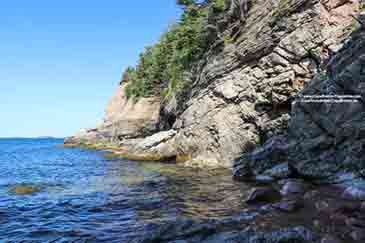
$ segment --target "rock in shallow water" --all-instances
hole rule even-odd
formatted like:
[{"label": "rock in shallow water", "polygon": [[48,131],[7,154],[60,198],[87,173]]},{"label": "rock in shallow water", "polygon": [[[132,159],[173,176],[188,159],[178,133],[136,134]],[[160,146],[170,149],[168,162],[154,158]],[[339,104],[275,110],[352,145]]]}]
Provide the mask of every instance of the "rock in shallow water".
[{"label": "rock in shallow water", "polygon": [[326,235],[322,238],[321,243],[340,243],[343,241],[341,241],[337,238],[333,236],[329,235]]},{"label": "rock in shallow water", "polygon": [[250,191],[247,198],[246,198],[245,202],[250,204],[254,203],[267,202],[273,202],[278,201],[281,197],[280,193],[275,189],[271,187],[258,187],[250,190]]},{"label": "rock in shallow water", "polygon": [[351,214],[360,210],[360,204],[359,204],[352,202],[344,202],[340,200],[336,199],[332,199],[332,200],[322,200],[315,202],[315,206],[318,211],[318,212],[327,214],[332,215],[336,213],[340,213]]},{"label": "rock in shallow water", "polygon": [[299,180],[290,180],[286,181],[281,190],[281,194],[285,196],[291,194],[298,194],[305,193],[308,187],[308,185],[303,182]]},{"label": "rock in shallow water", "polygon": [[352,217],[351,218],[347,218],[345,221],[346,225],[351,226],[349,227],[354,227],[365,228],[365,221],[361,219]]},{"label": "rock in shallow water", "polygon": [[272,207],[281,211],[290,213],[293,212],[294,212],[304,207],[304,205],[302,201],[296,200],[292,200],[290,201],[285,201],[277,203],[272,205]]},{"label": "rock in shallow water", "polygon": [[359,200],[364,201],[365,199],[365,187],[361,187],[351,186],[347,188],[346,188],[342,195],[342,198],[349,200]]},{"label": "rock in shallow water", "polygon": [[291,177],[294,173],[294,171],[289,164],[289,163],[285,162],[287,163],[283,163],[276,166],[271,169],[267,170],[262,174],[269,176],[270,176],[277,179],[285,179]]},{"label": "rock in shallow water", "polygon": [[[307,229],[303,227],[299,226],[300,227],[287,228],[265,233],[254,231],[256,230],[249,229],[239,233],[237,235],[232,241],[228,241],[226,242],[255,243],[312,243],[318,241],[317,236]],[[209,242],[215,242],[213,241],[206,241]]]},{"label": "rock in shallow water", "polygon": [[353,240],[358,241],[364,242],[365,238],[365,230],[363,229],[357,229],[353,231],[350,234],[350,236]]},{"label": "rock in shallow water", "polygon": [[269,173],[280,175],[279,174],[279,170],[277,167],[274,171],[269,172],[272,168],[279,163],[287,159],[287,154],[288,146],[287,142],[285,138],[280,136],[268,140],[263,146],[263,147],[258,149],[251,153],[248,153],[244,155],[239,159],[234,162],[233,170],[234,178],[237,180],[243,181],[250,180],[253,175],[257,175],[262,173],[262,172],[266,171],[270,174],[265,174],[272,177],[275,177]]},{"label": "rock in shallow water", "polygon": [[318,242],[318,237],[312,232],[304,227],[300,226],[288,228],[285,228],[269,232],[263,232],[249,227],[241,230],[237,228],[219,229],[219,223],[214,225],[212,224],[193,224],[187,221],[185,222],[171,222],[173,223],[158,226],[159,228],[149,234],[142,234],[141,238],[131,242],[138,243],[207,243],[309,243]]}]

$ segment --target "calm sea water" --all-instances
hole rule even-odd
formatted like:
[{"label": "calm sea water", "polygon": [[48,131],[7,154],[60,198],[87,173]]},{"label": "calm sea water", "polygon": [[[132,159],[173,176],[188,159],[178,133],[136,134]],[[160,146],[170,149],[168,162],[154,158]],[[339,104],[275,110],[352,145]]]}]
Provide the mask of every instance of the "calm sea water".
[{"label": "calm sea water", "polygon": [[[205,171],[190,169],[170,164],[135,162],[122,159],[104,159],[104,152],[81,149],[68,149],[59,147],[64,141],[59,139],[0,139],[0,242],[127,242],[153,229],[152,225],[171,222],[182,219],[190,219],[197,222],[213,219],[224,219],[241,211],[243,207],[242,202],[242,185],[232,181],[230,171]],[[39,188],[39,192],[27,195],[14,194],[14,188],[25,185]]]}]

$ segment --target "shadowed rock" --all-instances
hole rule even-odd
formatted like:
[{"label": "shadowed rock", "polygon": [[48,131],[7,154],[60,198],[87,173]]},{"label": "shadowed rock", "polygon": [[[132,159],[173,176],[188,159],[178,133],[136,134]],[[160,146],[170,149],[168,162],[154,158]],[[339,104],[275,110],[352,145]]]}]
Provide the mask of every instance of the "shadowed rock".
[{"label": "shadowed rock", "polygon": [[259,188],[254,188],[250,190],[246,199],[245,202],[250,204],[255,203],[270,202],[274,202],[280,199],[281,197],[280,193],[275,189],[271,187],[257,187]]},{"label": "shadowed rock", "polygon": [[[347,187],[351,185],[351,181],[363,178],[363,172],[365,168],[364,158],[365,146],[365,102],[364,98],[365,92],[365,74],[364,70],[365,60],[365,30],[357,29],[333,57],[329,59],[326,71],[319,75],[300,92],[292,107],[292,113],[288,133],[285,137],[279,136],[272,138],[260,148],[250,153],[244,154],[235,164],[235,173],[244,173],[239,171],[249,167],[252,172],[260,173],[264,169],[272,170],[276,166],[278,150],[273,148],[271,141],[287,139],[287,147],[283,155],[298,176],[320,182],[333,183],[344,183]],[[328,102],[324,101],[316,102],[305,102],[305,96],[314,96],[318,95],[347,95],[352,96],[350,100],[334,98]],[[361,200],[365,198],[364,189],[355,186],[347,188],[344,197]]]}]

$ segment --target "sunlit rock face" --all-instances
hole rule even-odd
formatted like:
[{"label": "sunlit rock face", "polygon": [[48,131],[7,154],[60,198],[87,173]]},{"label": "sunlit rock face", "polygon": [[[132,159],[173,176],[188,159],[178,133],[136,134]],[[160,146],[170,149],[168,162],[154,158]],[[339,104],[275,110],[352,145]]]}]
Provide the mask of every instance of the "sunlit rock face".
[{"label": "sunlit rock face", "polygon": [[353,29],[354,22],[352,15],[358,12],[359,1],[278,0],[264,1],[251,1],[244,21],[240,20],[227,23],[222,36],[226,39],[231,36],[235,41],[231,43],[223,43],[220,51],[212,50],[213,55],[208,55],[201,67],[198,78],[195,80],[190,97],[187,101],[186,108],[178,118],[173,127],[179,131],[176,137],[176,145],[181,152],[205,160],[215,160],[227,166],[231,166],[231,162],[242,153],[249,152],[275,135],[285,134],[288,126],[291,97],[296,94],[319,73],[324,69],[329,57],[343,45],[343,40],[347,38]]},{"label": "sunlit rock face", "polygon": [[92,143],[117,141],[121,141],[127,139],[145,137],[152,134],[157,131],[160,117],[159,113],[160,111],[160,97],[153,97],[141,98],[136,102],[131,99],[127,99],[125,93],[126,83],[122,83],[117,89],[107,106],[103,120],[97,128],[91,129],[83,129],[77,134],[70,138],[66,139],[65,143]]},{"label": "sunlit rock face", "polygon": [[100,128],[100,130],[110,134],[111,137],[117,137],[121,139],[126,138],[144,137],[152,134],[157,131],[159,119],[160,105],[160,97],[153,97],[141,98],[136,102],[132,99],[126,99],[125,90],[127,83],[122,83],[117,89],[116,93],[111,99],[106,109],[103,123]]}]

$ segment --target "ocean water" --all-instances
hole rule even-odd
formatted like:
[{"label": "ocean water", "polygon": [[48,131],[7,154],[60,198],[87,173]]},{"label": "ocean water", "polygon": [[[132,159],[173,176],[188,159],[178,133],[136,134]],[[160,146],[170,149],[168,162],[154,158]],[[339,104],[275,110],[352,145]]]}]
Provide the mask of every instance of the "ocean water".
[{"label": "ocean water", "polygon": [[[207,171],[185,168],[180,165],[130,161],[123,159],[105,159],[105,152],[82,149],[70,149],[59,147],[64,141],[60,139],[0,139],[0,242],[129,242],[155,229],[151,226],[187,219],[197,222],[203,222],[209,220],[229,218],[244,210],[243,199],[246,189],[242,184],[234,182],[229,170]],[[18,194],[15,189],[22,186],[36,188],[36,192],[28,194]]]}]

